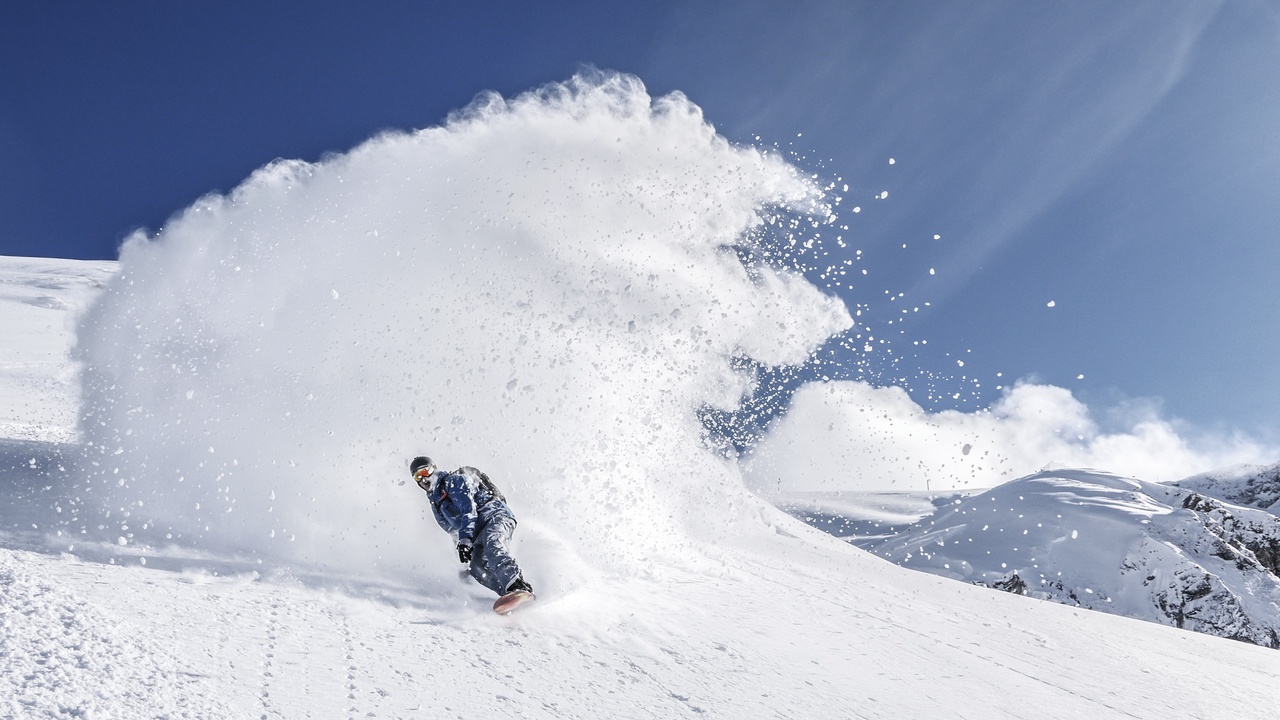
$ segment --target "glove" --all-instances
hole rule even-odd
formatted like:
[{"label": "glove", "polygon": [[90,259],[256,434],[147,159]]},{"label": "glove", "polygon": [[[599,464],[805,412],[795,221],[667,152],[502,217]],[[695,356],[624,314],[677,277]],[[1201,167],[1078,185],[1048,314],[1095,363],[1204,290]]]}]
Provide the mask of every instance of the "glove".
[{"label": "glove", "polygon": [[458,556],[461,563],[466,564],[470,564],[472,557],[472,549],[471,545],[459,543],[457,547]]}]

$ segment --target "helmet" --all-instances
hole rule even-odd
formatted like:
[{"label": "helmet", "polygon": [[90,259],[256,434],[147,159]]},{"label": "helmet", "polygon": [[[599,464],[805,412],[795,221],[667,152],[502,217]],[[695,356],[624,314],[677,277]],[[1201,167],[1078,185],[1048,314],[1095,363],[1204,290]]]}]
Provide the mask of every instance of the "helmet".
[{"label": "helmet", "polygon": [[409,468],[411,475],[416,476],[420,470],[426,468],[428,473],[433,473],[436,469],[436,464],[430,457],[424,456],[416,456],[410,463]]}]

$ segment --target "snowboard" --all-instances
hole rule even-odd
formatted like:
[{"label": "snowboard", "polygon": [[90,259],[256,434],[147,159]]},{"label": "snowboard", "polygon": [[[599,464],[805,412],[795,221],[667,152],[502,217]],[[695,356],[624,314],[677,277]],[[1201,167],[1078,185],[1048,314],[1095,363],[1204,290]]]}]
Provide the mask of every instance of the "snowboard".
[{"label": "snowboard", "polygon": [[493,611],[500,615],[505,615],[509,614],[520,606],[530,603],[536,599],[535,595],[529,592],[523,591],[514,591],[498,598],[493,605]]}]

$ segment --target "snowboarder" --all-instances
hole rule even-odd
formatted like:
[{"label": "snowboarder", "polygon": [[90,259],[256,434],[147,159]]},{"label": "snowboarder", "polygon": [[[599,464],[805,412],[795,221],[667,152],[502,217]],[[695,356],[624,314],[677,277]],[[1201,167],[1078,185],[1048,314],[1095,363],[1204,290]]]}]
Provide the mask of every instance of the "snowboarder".
[{"label": "snowboarder", "polygon": [[416,482],[427,493],[437,524],[454,538],[459,561],[468,565],[471,577],[500,596],[494,604],[494,611],[504,615],[519,605],[534,599],[532,587],[524,580],[520,568],[508,550],[508,544],[517,523],[503,496],[486,474],[473,467],[465,466],[450,473],[438,470],[434,461],[427,456],[418,456],[411,461],[409,469]]}]

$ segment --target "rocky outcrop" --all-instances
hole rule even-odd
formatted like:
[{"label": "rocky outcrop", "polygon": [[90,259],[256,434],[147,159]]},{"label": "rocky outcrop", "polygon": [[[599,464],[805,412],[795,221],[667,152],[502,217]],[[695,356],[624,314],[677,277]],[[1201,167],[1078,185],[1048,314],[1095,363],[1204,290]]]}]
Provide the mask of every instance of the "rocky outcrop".
[{"label": "rocky outcrop", "polygon": [[[1143,543],[1131,556],[1137,560],[1121,572],[1131,572],[1129,583],[1141,583],[1154,610],[1159,613],[1158,621],[1181,628],[1280,649],[1280,616],[1248,603],[1241,593],[1248,594],[1248,586],[1257,584],[1274,586],[1277,579],[1255,563],[1234,563],[1238,575],[1227,576],[1213,572],[1193,559],[1184,549],[1172,547],[1168,542],[1154,538],[1144,538]],[[1228,552],[1227,560],[1234,562],[1243,556]]]},{"label": "rocky outcrop", "polygon": [[1254,566],[1262,568],[1274,575],[1280,576],[1280,517],[1247,512],[1248,518],[1232,512],[1224,502],[1192,492],[1183,500],[1182,507],[1197,514],[1206,529],[1221,541],[1221,545],[1214,549],[1215,554],[1224,559],[1234,560],[1241,570]]}]

